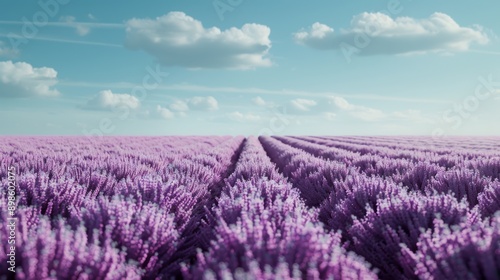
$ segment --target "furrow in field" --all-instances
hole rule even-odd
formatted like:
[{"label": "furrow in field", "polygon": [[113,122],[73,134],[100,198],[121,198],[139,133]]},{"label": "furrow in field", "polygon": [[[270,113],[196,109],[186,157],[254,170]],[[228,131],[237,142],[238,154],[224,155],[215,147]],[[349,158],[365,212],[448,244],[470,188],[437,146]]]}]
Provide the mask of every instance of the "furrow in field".
[{"label": "furrow in field", "polygon": [[[205,209],[211,207],[217,200],[220,194],[224,181],[234,170],[244,144],[244,137],[237,137],[228,140],[205,154],[191,155],[191,160],[201,163],[207,168],[207,175],[202,181],[202,185],[196,190],[190,193],[192,197],[190,210],[184,225],[180,234],[179,241],[176,252],[171,259],[169,263],[165,264],[161,274],[180,277],[180,264],[183,262],[188,263],[192,262],[196,254],[196,249],[203,246],[203,235],[201,227],[201,222],[205,217],[206,213]],[[187,163],[183,163],[184,167],[190,168],[191,164]]]}]

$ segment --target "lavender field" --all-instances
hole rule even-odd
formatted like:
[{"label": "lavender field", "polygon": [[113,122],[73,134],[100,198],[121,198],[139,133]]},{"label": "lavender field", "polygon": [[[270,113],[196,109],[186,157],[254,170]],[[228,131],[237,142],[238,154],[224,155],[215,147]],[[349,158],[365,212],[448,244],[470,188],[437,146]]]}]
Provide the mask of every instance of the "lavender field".
[{"label": "lavender field", "polygon": [[101,137],[93,139],[82,137],[0,137],[0,275],[8,270],[13,256],[17,279],[500,279],[500,145],[500,138],[477,138],[455,137],[436,140],[428,137]]}]

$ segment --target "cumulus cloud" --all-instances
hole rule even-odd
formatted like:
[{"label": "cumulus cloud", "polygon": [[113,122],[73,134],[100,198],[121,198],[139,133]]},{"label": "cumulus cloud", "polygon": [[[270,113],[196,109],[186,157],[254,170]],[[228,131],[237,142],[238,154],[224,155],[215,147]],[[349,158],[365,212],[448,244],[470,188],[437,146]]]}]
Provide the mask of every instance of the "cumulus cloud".
[{"label": "cumulus cloud", "polygon": [[36,68],[29,64],[24,62],[13,63],[12,61],[4,61],[0,63],[0,97],[21,97],[44,96],[55,96],[59,95],[59,91],[53,87],[58,83],[57,73],[54,69],[45,67]]},{"label": "cumulus cloud", "polygon": [[211,96],[205,97],[200,97],[196,96],[198,97],[189,98],[187,103],[189,107],[191,110],[206,111],[213,111],[218,110],[218,102],[215,98]]},{"label": "cumulus cloud", "polygon": [[363,106],[350,104],[344,97],[333,96],[329,98],[328,103],[333,105],[342,111],[348,112],[352,117],[360,119],[366,121],[377,121],[385,118],[386,114],[383,111],[376,109]]},{"label": "cumulus cloud", "polygon": [[87,35],[90,31],[90,29],[88,25],[84,25],[76,22],[76,18],[72,16],[62,16],[60,19],[61,22],[64,22],[73,27],[74,27],[78,35],[83,36]]},{"label": "cumulus cloud", "polygon": [[244,114],[240,112],[236,111],[229,114],[228,113],[228,117],[232,120],[239,122],[257,122],[262,120],[262,119],[259,115],[251,114],[252,113]]},{"label": "cumulus cloud", "polygon": [[190,111],[215,111],[219,109],[218,102],[215,98],[211,96],[204,97],[198,96],[194,96],[196,97],[188,98],[183,100],[179,99],[175,100],[169,104],[165,107],[158,105],[156,109],[156,116],[159,116],[164,119],[172,119],[176,117],[187,117]]},{"label": "cumulus cloud", "polygon": [[189,108],[188,104],[184,101],[180,100],[176,100],[171,104],[169,106],[170,109],[174,111],[180,112],[184,112],[189,110]]},{"label": "cumulus cloud", "polygon": [[127,107],[131,109],[137,109],[140,105],[140,101],[136,97],[129,94],[118,93],[114,93],[110,90],[103,90],[97,95],[88,101],[84,108],[88,109],[99,110],[112,110],[118,108]]},{"label": "cumulus cloud", "polygon": [[354,108],[354,106],[350,104],[347,100],[341,97],[333,96],[329,98],[329,103],[333,103],[337,108],[344,110],[350,110]]},{"label": "cumulus cloud", "polygon": [[255,105],[259,106],[264,107],[267,105],[266,101],[260,97],[255,97],[257,98],[253,98],[252,101]]},{"label": "cumulus cloud", "polygon": [[365,121],[369,121],[369,122],[382,120],[382,119],[386,118],[386,114],[382,111],[377,109],[358,106],[358,110],[357,108],[349,113],[354,117]]},{"label": "cumulus cloud", "polygon": [[336,32],[333,28],[321,23],[315,23],[307,30],[303,30],[293,34],[296,42],[320,50],[341,49],[345,54],[356,53],[360,55],[403,54],[438,52],[446,53],[463,51],[467,51],[473,43],[486,44],[489,40],[488,36],[480,26],[462,27],[449,16],[443,13],[435,13],[425,19],[416,19],[408,17],[398,17],[394,19],[383,13],[365,13],[353,17],[349,28]]},{"label": "cumulus cloud", "polygon": [[298,112],[307,112],[311,111],[311,109],[317,105],[317,102],[313,100],[308,99],[304,99],[298,98],[300,99],[294,99],[290,101],[291,108],[294,109],[291,111]]},{"label": "cumulus cloud", "polygon": [[152,19],[132,19],[126,22],[126,47],[135,50],[142,50],[157,58],[160,63],[167,66],[177,66],[191,68],[228,68],[245,69],[270,66],[272,61],[265,57],[271,47],[270,34],[270,28],[266,26],[257,24],[246,24],[239,28],[233,27],[226,30],[221,30],[217,27],[205,28],[201,22],[181,12],[171,12],[163,16]]},{"label": "cumulus cloud", "polygon": [[169,120],[174,118],[175,116],[175,114],[171,111],[170,110],[159,105],[156,108],[156,112],[158,116],[164,119],[165,119]]},{"label": "cumulus cloud", "polygon": [[293,114],[310,115],[315,115],[320,116],[327,120],[332,121],[336,119],[341,114],[346,114],[352,117],[366,121],[376,121],[381,120],[387,117],[387,114],[382,111],[377,109],[349,103],[345,98],[337,96],[327,96],[329,97],[320,98],[319,100],[305,99],[300,98],[291,100],[289,102],[288,112]]},{"label": "cumulus cloud", "polygon": [[351,116],[358,119],[369,122],[380,121],[401,121],[415,123],[432,123],[435,121],[431,118],[426,116],[419,110],[411,109],[401,111],[387,112],[377,109],[359,105],[355,105],[350,103],[344,98],[336,96],[331,96],[327,102],[337,108],[341,112],[345,112]]}]

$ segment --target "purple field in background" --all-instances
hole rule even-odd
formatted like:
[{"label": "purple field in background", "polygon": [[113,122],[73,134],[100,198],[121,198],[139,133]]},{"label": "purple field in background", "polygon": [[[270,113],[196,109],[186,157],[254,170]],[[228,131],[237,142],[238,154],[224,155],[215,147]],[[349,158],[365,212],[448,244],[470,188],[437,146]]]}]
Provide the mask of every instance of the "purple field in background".
[{"label": "purple field in background", "polygon": [[500,279],[500,138],[443,138],[436,140],[423,137],[103,137],[90,139],[82,137],[0,137],[0,279],[7,279],[9,251],[7,221],[9,168],[15,167],[17,210],[15,254],[16,279]]}]

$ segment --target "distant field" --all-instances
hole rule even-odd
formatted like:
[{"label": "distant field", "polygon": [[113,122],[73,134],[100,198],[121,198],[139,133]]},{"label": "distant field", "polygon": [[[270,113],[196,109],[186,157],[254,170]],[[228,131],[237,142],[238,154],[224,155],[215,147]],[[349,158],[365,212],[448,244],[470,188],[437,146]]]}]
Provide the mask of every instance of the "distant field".
[{"label": "distant field", "polygon": [[0,137],[0,279],[6,279],[1,274],[14,264],[17,279],[359,279],[500,279],[500,211],[500,168],[500,138],[444,138],[436,140],[423,137],[277,137],[105,137],[89,139],[82,137]]}]

